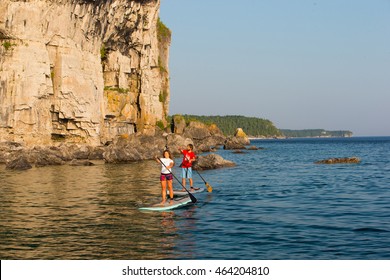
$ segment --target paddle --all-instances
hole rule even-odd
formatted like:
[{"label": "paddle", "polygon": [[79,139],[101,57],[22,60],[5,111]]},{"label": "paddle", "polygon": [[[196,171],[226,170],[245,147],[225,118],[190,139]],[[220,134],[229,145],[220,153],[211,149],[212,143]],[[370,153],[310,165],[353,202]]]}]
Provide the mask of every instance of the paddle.
[{"label": "paddle", "polygon": [[[179,180],[172,172],[170,172],[173,176],[180,184],[186,191],[189,195],[190,199],[191,199],[192,203],[196,203],[197,201],[197,199],[193,196],[194,195],[190,193]],[[168,170],[169,170],[166,166],[160,159],[161,158],[156,157],[163,166]]]},{"label": "paddle", "polygon": [[195,170],[197,173],[201,178],[205,184],[207,188],[208,193],[209,192],[212,192],[212,188],[210,184],[209,185],[197,170]]}]

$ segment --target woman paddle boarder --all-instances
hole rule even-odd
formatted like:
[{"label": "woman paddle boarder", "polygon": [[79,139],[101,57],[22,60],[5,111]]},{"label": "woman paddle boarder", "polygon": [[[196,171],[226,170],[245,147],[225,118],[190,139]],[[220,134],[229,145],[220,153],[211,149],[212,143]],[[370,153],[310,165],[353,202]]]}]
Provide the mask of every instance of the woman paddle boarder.
[{"label": "woman paddle boarder", "polygon": [[166,149],[163,153],[163,157],[161,158],[155,157],[156,161],[161,164],[161,172],[160,179],[162,191],[162,200],[161,204],[165,204],[166,200],[167,186],[168,185],[169,194],[170,198],[170,203],[172,202],[173,196],[173,187],[172,183],[173,179],[173,175],[171,169],[174,165],[173,157],[172,157],[171,153],[167,150]]}]

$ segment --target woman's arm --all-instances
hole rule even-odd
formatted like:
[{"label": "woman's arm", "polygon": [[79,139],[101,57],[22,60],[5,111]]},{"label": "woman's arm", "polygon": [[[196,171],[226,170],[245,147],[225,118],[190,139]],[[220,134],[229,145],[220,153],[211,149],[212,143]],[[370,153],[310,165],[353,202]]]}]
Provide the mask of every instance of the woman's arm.
[{"label": "woman's arm", "polygon": [[172,160],[173,161],[169,164],[168,168],[171,169],[174,165],[174,161]]}]

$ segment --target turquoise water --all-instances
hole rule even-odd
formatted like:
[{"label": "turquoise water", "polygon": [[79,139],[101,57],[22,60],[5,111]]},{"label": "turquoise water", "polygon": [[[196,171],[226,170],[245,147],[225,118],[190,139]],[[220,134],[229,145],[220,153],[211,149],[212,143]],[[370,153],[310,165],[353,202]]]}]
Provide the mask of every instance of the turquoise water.
[{"label": "turquoise water", "polygon": [[[390,137],[366,138],[261,140],[250,143],[265,149],[238,154],[221,150],[217,152],[224,157],[237,163],[236,167],[201,172],[214,189],[212,193],[197,194],[198,204],[166,213],[141,212],[136,208],[159,201],[159,165],[153,161],[122,165],[105,165],[100,162],[91,167],[74,167],[68,166],[37,168],[21,172],[7,171],[0,167],[1,192],[0,197],[0,259],[390,259]],[[362,159],[361,164],[331,165],[316,165],[315,161],[332,157],[349,157],[356,156]],[[195,183],[200,187],[204,184],[194,172]]]}]

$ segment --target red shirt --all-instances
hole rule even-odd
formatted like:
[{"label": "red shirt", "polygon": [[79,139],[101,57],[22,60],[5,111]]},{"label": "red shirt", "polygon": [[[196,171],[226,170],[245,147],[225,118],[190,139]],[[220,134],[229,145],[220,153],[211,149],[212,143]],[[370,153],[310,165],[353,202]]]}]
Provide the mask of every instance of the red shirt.
[{"label": "red shirt", "polygon": [[182,150],[183,157],[182,164],[181,163],[182,168],[187,168],[192,167],[192,161],[189,160],[196,158],[195,157],[195,153],[191,151],[186,150]]}]

